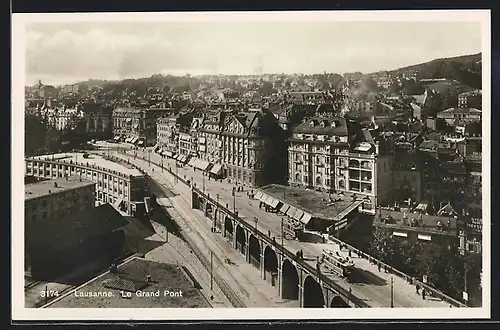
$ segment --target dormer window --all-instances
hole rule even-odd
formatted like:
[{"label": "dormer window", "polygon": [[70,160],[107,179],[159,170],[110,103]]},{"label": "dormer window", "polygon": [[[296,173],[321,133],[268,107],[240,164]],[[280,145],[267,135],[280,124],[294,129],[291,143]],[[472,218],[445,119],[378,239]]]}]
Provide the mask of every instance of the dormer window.
[{"label": "dormer window", "polygon": [[336,128],[337,126],[335,121],[332,121],[331,126],[332,128]]},{"label": "dormer window", "polygon": [[310,127],[314,127],[314,121],[310,121],[309,125]]},{"label": "dormer window", "polygon": [[320,124],[320,125],[323,129],[325,127],[325,123],[323,120]]}]

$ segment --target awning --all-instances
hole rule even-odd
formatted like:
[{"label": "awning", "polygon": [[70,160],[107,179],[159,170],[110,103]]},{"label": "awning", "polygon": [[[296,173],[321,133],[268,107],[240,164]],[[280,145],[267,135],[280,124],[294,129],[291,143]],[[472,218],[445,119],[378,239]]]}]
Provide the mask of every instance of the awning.
[{"label": "awning", "polygon": [[280,209],[281,212],[285,214],[286,214],[290,207],[290,205],[289,205],[285,203],[284,203],[282,207]]},{"label": "awning", "polygon": [[197,164],[199,169],[203,171],[207,171],[209,166],[210,166],[210,163],[206,161],[202,160],[199,160]]},{"label": "awning", "polygon": [[173,159],[177,159],[179,156],[179,154],[176,154],[172,156]]},{"label": "awning", "polygon": [[311,220],[312,216],[312,215],[306,212],[304,212],[304,214],[300,220],[303,224],[307,225],[310,220]]},{"label": "awning", "polygon": [[123,201],[123,200],[124,199],[120,198],[116,200],[114,204],[113,202],[113,207],[116,209],[118,209]]},{"label": "awning", "polygon": [[261,202],[265,202],[266,198],[267,200],[268,195],[264,193],[261,193],[260,197],[259,195],[259,199]]},{"label": "awning", "polygon": [[273,199],[274,198],[268,195],[266,195],[265,199],[263,201],[266,205],[270,205]]},{"label": "awning", "polygon": [[297,220],[300,220],[304,214],[305,213],[301,210],[297,209],[297,210],[293,217]]},{"label": "awning", "polygon": [[292,206],[290,206],[290,207],[286,212],[287,215],[293,217],[293,213],[294,215],[296,211],[296,208]]},{"label": "awning", "polygon": [[163,155],[164,155],[168,157],[172,157],[173,155],[174,154],[170,151],[163,151]]},{"label": "awning", "polygon": [[189,156],[183,155],[182,156],[182,157],[180,161],[184,163],[187,161],[188,157]]},{"label": "awning", "polygon": [[115,136],[114,139],[116,141],[120,140],[121,137],[119,136]]},{"label": "awning", "polygon": [[130,142],[131,138],[132,137],[129,137],[125,139],[125,142],[128,142],[126,143]]},{"label": "awning", "polygon": [[[143,139],[142,141],[141,139],[140,142],[139,140],[137,144],[139,145],[143,145],[144,143]],[[134,143],[135,143],[135,142],[134,141]]]},{"label": "awning", "polygon": [[429,241],[431,241],[431,236],[429,235],[418,234],[418,239]]},{"label": "awning", "polygon": [[397,232],[393,232],[393,236],[403,237],[407,237],[407,234],[405,233]]},{"label": "awning", "polygon": [[199,161],[197,160],[199,159],[194,157],[190,159],[188,163],[189,166],[193,166],[194,167],[196,162]]},{"label": "awning", "polygon": [[222,165],[218,164],[215,164],[210,171],[210,173],[217,175],[220,175],[222,171]]},{"label": "awning", "polygon": [[262,192],[258,191],[255,195],[254,198],[260,200],[260,199],[262,196]]},{"label": "awning", "polygon": [[272,208],[276,208],[281,201],[275,198],[273,198],[272,203],[271,201],[270,205]]}]

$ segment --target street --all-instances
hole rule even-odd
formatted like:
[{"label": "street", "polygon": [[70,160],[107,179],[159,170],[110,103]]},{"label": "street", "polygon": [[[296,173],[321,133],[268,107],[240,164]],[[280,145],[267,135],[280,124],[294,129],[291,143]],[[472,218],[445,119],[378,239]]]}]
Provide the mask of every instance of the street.
[{"label": "street", "polygon": [[[371,264],[368,260],[354,256],[356,268],[361,269],[360,274],[363,278],[357,283],[349,283],[340,277],[331,277],[335,282],[346,290],[352,289],[353,295],[366,301],[373,307],[389,307],[391,303],[391,276],[393,279],[393,301],[394,307],[448,307],[448,304],[431,297],[424,300],[421,296],[417,295],[415,288],[403,279],[384,272],[379,272],[376,265]],[[137,158],[130,157],[130,161],[146,170],[151,177],[167,185],[171,185],[178,194],[170,199],[174,207],[181,210],[183,217],[192,220],[192,231],[205,231],[203,238],[212,237],[205,243],[213,248],[218,248],[217,241],[213,239],[214,234],[210,232],[211,225],[200,211],[190,209],[190,188],[180,182],[176,183],[174,177],[164,170],[162,174],[161,168],[152,163],[161,164],[161,156],[151,152],[149,156],[147,152],[138,151],[138,157],[143,156],[150,157],[151,163]],[[280,238],[281,232],[281,217],[274,213],[269,213],[258,208],[258,201],[248,198],[245,191],[235,193],[236,209],[242,217],[251,222],[254,218],[258,219],[257,225],[259,231],[266,233],[270,231],[275,237]],[[231,192],[234,185],[227,182],[219,182],[202,175],[200,171],[194,171],[186,165],[177,169],[179,175],[193,181],[199,189],[204,190],[213,197],[218,196],[220,203],[227,204],[231,210],[233,206],[233,197]],[[323,244],[298,242],[294,240],[285,240],[285,247],[293,253],[301,249],[304,251],[304,256],[314,258],[321,255],[323,249],[340,250],[339,246],[333,243]],[[232,252],[234,256],[240,259],[242,264],[249,266],[253,271],[244,272],[246,277],[250,273],[256,273],[255,285],[257,288],[260,277],[259,271],[245,262],[242,255],[230,247],[227,241],[227,245],[226,254]],[[164,168],[170,167],[175,172],[175,161],[170,159],[163,159]],[[263,280],[261,280],[272,290],[275,290]],[[201,244],[205,244],[202,239]]]}]

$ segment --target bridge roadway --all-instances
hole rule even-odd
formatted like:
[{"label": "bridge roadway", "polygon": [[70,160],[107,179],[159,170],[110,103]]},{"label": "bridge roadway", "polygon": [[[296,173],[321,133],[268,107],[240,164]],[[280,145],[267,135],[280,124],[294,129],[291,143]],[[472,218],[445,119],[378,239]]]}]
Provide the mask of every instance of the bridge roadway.
[{"label": "bridge roadway", "polygon": [[[393,307],[449,307],[449,304],[433,297],[428,297],[424,300],[416,291],[415,287],[400,277],[378,271],[378,266],[371,264],[367,259],[359,258],[354,253],[352,257],[358,270],[356,280],[349,282],[342,278],[332,275],[328,277],[345,290],[351,289],[352,295],[362,300],[371,307],[390,307],[391,301],[391,277],[393,281]],[[169,168],[180,176],[193,181],[200,190],[208,194],[215,200],[217,195],[219,203],[227,206],[231,211],[236,200],[235,208],[239,216],[249,223],[254,224],[254,218],[258,219],[256,225],[258,230],[266,235],[270,232],[281,243],[281,216],[275,213],[266,212],[258,207],[259,201],[248,198],[247,194],[248,190],[237,192],[234,199],[232,195],[232,189],[234,185],[227,182],[216,181],[205,176],[198,170],[194,171],[187,165],[177,167],[174,160],[163,158],[164,169]],[[323,249],[329,249],[347,255],[347,251],[341,251],[338,244],[331,242],[325,244],[300,242],[295,240],[283,240],[285,248],[292,253],[303,250],[305,259],[311,266],[316,267],[316,257],[321,256]],[[166,177],[173,177],[165,169],[162,173],[160,167],[154,164],[161,164],[161,156],[151,152],[149,156],[151,164],[138,158],[145,155],[148,160],[147,152],[137,151],[137,159],[133,159],[134,151],[129,151],[129,161],[141,167],[151,174],[151,169],[156,168],[154,175],[160,173]],[[179,181],[176,188],[187,199],[191,199],[191,190]],[[328,270],[322,269],[323,274],[328,274]]]}]

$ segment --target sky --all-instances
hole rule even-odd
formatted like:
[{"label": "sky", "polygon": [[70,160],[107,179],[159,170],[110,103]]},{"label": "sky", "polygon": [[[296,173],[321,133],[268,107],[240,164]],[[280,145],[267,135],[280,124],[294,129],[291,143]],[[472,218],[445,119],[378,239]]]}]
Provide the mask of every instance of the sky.
[{"label": "sky", "polygon": [[481,52],[481,25],[477,22],[441,22],[437,21],[417,22],[395,22],[269,21],[257,22],[241,21],[203,22],[199,21],[181,22],[139,22],[131,20],[127,22],[97,21],[27,23],[25,39],[26,51],[25,63],[26,85],[34,85],[40,78],[44,84],[69,84],[88,79],[117,79],[147,77],[157,73],[178,75],[221,74],[254,74],[260,65],[263,73],[312,73],[333,72],[341,74],[348,72],[359,71],[367,73],[382,70],[389,70],[441,58],[477,53]]}]

